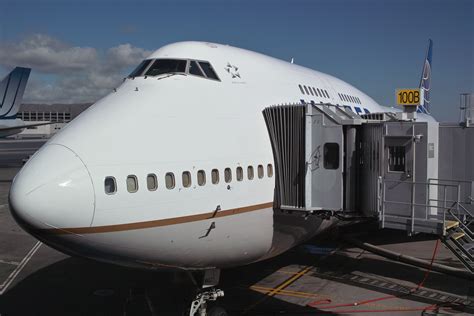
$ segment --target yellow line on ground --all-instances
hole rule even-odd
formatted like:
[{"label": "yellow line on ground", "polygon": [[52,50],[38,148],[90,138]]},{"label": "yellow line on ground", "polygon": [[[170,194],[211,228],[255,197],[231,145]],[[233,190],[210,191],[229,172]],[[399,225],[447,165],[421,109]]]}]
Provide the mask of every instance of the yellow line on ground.
[{"label": "yellow line on ground", "polygon": [[[314,293],[297,291],[287,290],[281,290],[280,292],[295,294],[305,295],[314,296],[325,296],[323,295]],[[271,291],[275,289],[275,288],[261,286],[255,285],[250,287],[252,288],[250,289],[255,289]]]},{"label": "yellow line on ground", "polygon": [[261,299],[246,309],[243,314],[246,314],[251,310],[269,298],[281,291],[288,286],[313,269],[313,267],[311,266],[307,266],[299,272],[287,280],[276,288],[270,291]]},{"label": "yellow line on ground", "polygon": [[[294,291],[285,290],[281,290],[276,293],[276,295],[290,296],[304,298],[316,298],[327,297],[329,296],[311,293]],[[266,294],[275,289],[273,288],[258,287],[252,286],[251,289],[259,292],[263,294]]]}]

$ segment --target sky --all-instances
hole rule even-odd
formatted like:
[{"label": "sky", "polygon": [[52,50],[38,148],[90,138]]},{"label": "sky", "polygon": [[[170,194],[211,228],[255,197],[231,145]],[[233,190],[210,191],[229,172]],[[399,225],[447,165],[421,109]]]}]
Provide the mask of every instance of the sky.
[{"label": "sky", "polygon": [[133,1],[85,0],[0,0],[0,77],[4,76],[15,66],[20,65],[34,68],[25,93],[25,103],[75,103],[95,101],[115,88],[132,68],[153,51],[166,44],[186,40],[199,40],[227,44],[260,52],[288,61],[294,58],[295,63],[333,75],[357,87],[383,105],[395,106],[395,91],[399,88],[418,88],[429,37],[434,41],[432,73],[432,113],[439,121],[457,121],[459,117],[459,93],[474,92],[474,0],[292,0],[240,1],[218,0]]}]

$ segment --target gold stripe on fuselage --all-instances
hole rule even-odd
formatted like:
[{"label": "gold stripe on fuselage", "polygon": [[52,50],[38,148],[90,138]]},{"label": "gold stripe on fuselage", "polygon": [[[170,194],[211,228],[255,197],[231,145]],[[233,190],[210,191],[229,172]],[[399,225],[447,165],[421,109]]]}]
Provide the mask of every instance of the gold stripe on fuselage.
[{"label": "gold stripe on fuselage", "polygon": [[230,216],[269,208],[273,206],[273,202],[269,202],[260,204],[237,208],[215,212],[215,211],[206,213],[172,218],[149,221],[130,223],[110,225],[90,227],[64,228],[43,229],[39,231],[43,233],[58,234],[87,234],[98,233],[115,232],[150,228],[174,225],[205,220],[215,218]]}]

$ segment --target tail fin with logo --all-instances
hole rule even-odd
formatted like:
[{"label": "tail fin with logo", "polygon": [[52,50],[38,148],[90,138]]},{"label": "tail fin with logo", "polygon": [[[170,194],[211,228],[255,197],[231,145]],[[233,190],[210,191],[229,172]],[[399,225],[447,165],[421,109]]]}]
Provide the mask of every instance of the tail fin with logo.
[{"label": "tail fin with logo", "polygon": [[430,97],[431,75],[432,63],[433,41],[429,39],[428,49],[424,63],[420,83],[420,87],[419,85],[421,96],[422,96],[420,104],[418,111],[423,113],[430,114]]},{"label": "tail fin with logo", "polygon": [[20,107],[26,86],[31,70],[30,68],[16,67],[13,71],[8,74],[0,83],[0,119],[15,119]]}]

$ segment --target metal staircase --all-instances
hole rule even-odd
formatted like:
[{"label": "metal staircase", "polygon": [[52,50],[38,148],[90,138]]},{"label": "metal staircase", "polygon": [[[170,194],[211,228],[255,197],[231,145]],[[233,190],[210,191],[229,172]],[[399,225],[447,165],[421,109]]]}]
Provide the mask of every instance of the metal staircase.
[{"label": "metal staircase", "polygon": [[[412,191],[411,198],[415,195],[414,186],[425,187],[421,191],[419,187],[418,192],[426,190],[428,192],[434,187],[439,188],[439,197],[435,199],[429,199],[424,203],[403,200],[403,197],[399,197],[399,200],[387,200],[386,197],[387,186],[392,185],[393,181],[386,181],[380,177],[379,216],[381,228],[406,229],[410,235],[422,232],[435,234],[439,235],[441,240],[444,244],[460,261],[471,273],[474,273],[474,235],[472,227],[474,223],[474,217],[472,195],[467,196],[473,190],[472,182],[460,181],[452,181],[433,179],[425,183],[403,182],[398,182],[397,185],[401,185],[410,186]],[[407,209],[411,209],[411,212],[402,213],[393,206],[403,206]],[[439,211],[436,217],[430,216],[430,210],[436,209]],[[449,194],[448,189],[455,189]],[[462,188],[463,184],[469,184],[469,185]],[[416,207],[419,212],[414,212]],[[429,197],[429,193],[424,195]]]},{"label": "metal staircase", "polygon": [[[441,240],[445,244],[447,248],[451,250],[456,257],[461,261],[468,270],[474,273],[474,235],[470,228],[465,224],[461,221],[457,220],[446,221],[445,229],[445,233]],[[457,219],[457,216],[450,211],[450,216]]]}]

